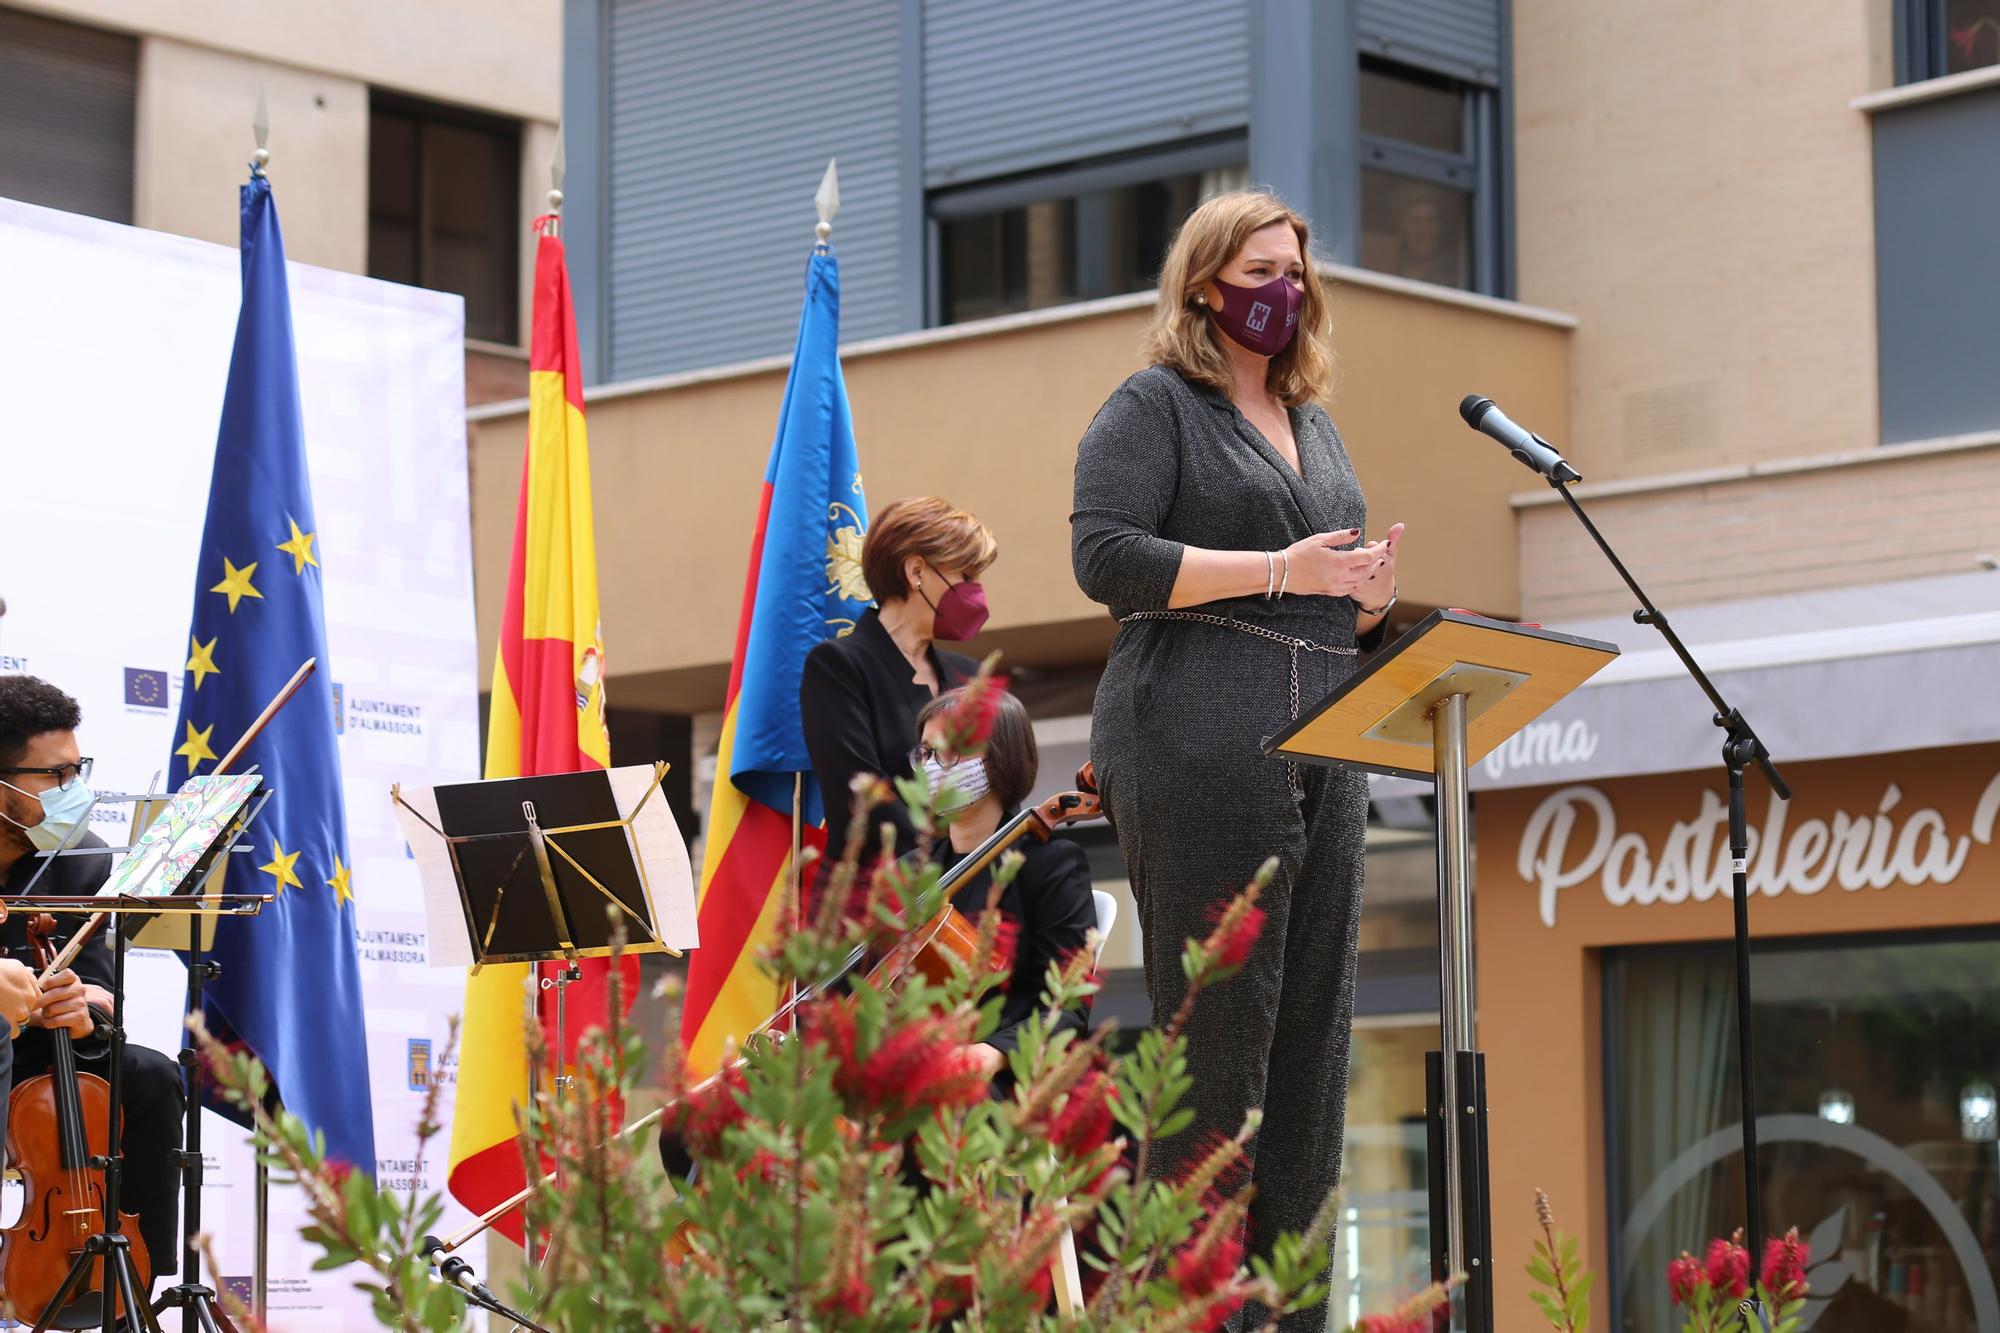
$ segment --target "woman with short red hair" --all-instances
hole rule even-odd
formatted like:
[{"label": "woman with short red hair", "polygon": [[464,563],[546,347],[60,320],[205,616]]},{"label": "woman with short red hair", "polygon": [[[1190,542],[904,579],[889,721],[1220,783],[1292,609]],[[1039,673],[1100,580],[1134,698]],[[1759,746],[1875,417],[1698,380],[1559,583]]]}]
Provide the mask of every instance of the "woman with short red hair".
[{"label": "woman with short red hair", "polygon": [[[874,518],[862,547],[862,569],[875,603],[846,635],[818,644],[807,657],[799,693],[806,744],[824,802],[828,848],[815,883],[821,883],[842,854],[852,815],[851,783],[861,773],[892,779],[913,776],[910,753],[919,713],[940,693],[965,682],[977,667],[969,657],[936,648],[936,643],[968,640],[983,627],[988,613],[979,577],[997,557],[997,541],[976,516],[933,496],[893,502]],[[897,855],[915,849],[917,835],[900,805],[890,803],[870,812],[871,820],[895,824]],[[863,855],[872,856],[876,839],[870,834]]]}]

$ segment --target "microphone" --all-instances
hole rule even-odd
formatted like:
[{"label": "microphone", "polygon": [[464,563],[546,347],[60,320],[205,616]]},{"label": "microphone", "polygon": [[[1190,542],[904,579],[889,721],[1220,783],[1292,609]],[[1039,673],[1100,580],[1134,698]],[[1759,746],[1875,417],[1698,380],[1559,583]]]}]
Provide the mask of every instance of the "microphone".
[{"label": "microphone", "polygon": [[1473,393],[1462,400],[1459,413],[1467,425],[1501,443],[1517,460],[1556,484],[1582,481],[1581,475],[1545,440],[1515,423],[1489,398]]}]

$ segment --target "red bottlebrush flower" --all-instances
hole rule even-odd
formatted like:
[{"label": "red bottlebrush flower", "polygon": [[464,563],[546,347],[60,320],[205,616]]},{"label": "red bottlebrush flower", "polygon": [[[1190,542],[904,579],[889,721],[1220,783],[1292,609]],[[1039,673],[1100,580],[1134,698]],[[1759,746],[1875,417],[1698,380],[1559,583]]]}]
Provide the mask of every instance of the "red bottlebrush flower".
[{"label": "red bottlebrush flower", "polygon": [[1238,1226],[1225,1225],[1219,1235],[1212,1225],[1191,1243],[1177,1252],[1169,1262],[1167,1274],[1183,1297],[1191,1302],[1205,1300],[1234,1277],[1243,1260],[1244,1246]]},{"label": "red bottlebrush flower", "polygon": [[1211,1299],[1196,1326],[1211,1331],[1225,1328],[1228,1321],[1245,1303],[1245,1296],[1240,1292],[1226,1292]]},{"label": "red bottlebrush flower", "polygon": [[1262,908],[1238,899],[1216,907],[1211,910],[1212,928],[1204,946],[1218,968],[1231,973],[1247,962],[1266,921],[1266,914]]},{"label": "red bottlebrush flower", "polygon": [[1047,1122],[1045,1133],[1050,1142],[1069,1157],[1080,1158],[1093,1154],[1109,1140],[1115,1126],[1111,1105],[1117,1098],[1117,1089],[1112,1079],[1100,1069],[1093,1069],[1084,1075],[1070,1091],[1064,1105]]},{"label": "red bottlebrush flower", "polygon": [[934,1325],[951,1319],[971,1306],[974,1289],[974,1280],[971,1274],[949,1274],[940,1278],[933,1291],[931,1306],[931,1318]]},{"label": "red bottlebrush flower", "polygon": [[691,1155],[697,1159],[719,1157],[723,1135],[727,1130],[748,1118],[739,1098],[748,1089],[743,1069],[732,1066],[711,1082],[688,1092],[676,1109],[673,1123]]},{"label": "red bottlebrush flower", "polygon": [[1684,1250],[1681,1255],[1668,1265],[1667,1278],[1672,1302],[1676,1305],[1687,1304],[1705,1279],[1704,1271],[1700,1261]]},{"label": "red bottlebrush flower", "polygon": [[1781,1238],[1767,1240],[1761,1274],[1762,1285],[1780,1302],[1804,1296],[1807,1290],[1805,1271],[1810,1259],[1810,1248],[1794,1226]]},{"label": "red bottlebrush flower", "polygon": [[336,1191],[344,1190],[345,1185],[355,1168],[351,1162],[340,1159],[328,1159],[323,1164],[323,1171],[326,1178]]},{"label": "red bottlebrush flower", "polygon": [[981,673],[968,682],[957,694],[953,703],[939,714],[940,738],[939,749],[959,757],[976,757],[984,752],[1007,688],[1007,677]]},{"label": "red bottlebrush flower", "polygon": [[765,1186],[775,1186],[782,1178],[783,1163],[776,1155],[767,1149],[758,1148],[750,1160],[737,1170],[737,1178],[740,1183],[747,1183],[753,1179]]},{"label": "red bottlebrush flower", "polygon": [[864,1057],[857,1049],[858,1033],[852,1005],[838,999],[813,1006],[808,1016],[808,1030],[835,1063],[834,1086],[854,1109],[893,1117],[920,1109],[975,1105],[989,1094],[989,1080],[965,1043],[962,1025],[937,1014],[916,1020],[886,1034],[875,1050]]},{"label": "red bottlebrush flower", "polygon": [[856,1319],[864,1319],[870,1314],[873,1292],[859,1274],[849,1276],[837,1286],[821,1295],[815,1303],[816,1310],[823,1316],[846,1316]]},{"label": "red bottlebrush flower", "polygon": [[1704,1277],[1717,1293],[1731,1300],[1741,1300],[1749,1291],[1750,1260],[1747,1251],[1740,1245],[1717,1238],[1709,1246],[1704,1267]]}]

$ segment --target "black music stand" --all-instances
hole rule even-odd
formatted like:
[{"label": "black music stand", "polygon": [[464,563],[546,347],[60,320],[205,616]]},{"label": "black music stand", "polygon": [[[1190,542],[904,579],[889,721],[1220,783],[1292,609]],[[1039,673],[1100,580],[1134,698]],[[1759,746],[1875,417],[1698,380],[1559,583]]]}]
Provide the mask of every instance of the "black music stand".
[{"label": "black music stand", "polygon": [[[580,977],[577,960],[620,953],[678,953],[697,944],[693,882],[684,842],[660,787],[669,765],[653,765],[414,788],[392,787],[392,799],[417,863],[432,926],[433,966],[468,962],[475,973],[487,963],[552,962],[561,966],[539,983],[556,996],[555,1090],[559,1096],[574,1082],[562,1069],[566,1040],[565,989]],[[471,951],[461,956],[439,947],[455,914]],[[455,1259],[458,1272],[445,1275],[477,1301],[470,1268]]]}]

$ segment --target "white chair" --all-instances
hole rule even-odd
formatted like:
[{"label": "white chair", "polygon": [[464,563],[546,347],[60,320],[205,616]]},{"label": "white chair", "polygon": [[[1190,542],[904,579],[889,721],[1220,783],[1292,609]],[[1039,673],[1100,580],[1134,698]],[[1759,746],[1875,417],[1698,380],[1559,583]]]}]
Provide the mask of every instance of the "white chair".
[{"label": "white chair", "polygon": [[1103,950],[1117,919],[1119,907],[1117,898],[1109,892],[1093,888],[1092,893],[1096,917],[1097,949],[1094,965],[1101,964]]}]

